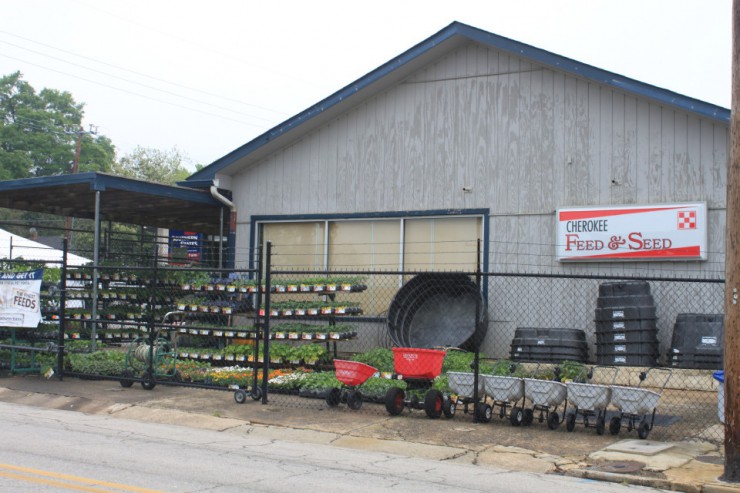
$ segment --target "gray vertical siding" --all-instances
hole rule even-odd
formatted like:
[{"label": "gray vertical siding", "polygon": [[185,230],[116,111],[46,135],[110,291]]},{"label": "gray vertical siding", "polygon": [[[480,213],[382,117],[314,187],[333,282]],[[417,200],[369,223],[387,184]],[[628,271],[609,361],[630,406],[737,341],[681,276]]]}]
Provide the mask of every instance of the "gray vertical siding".
[{"label": "gray vertical siding", "polygon": [[[564,206],[706,201],[710,210],[710,263],[676,264],[676,270],[717,271],[716,261],[723,260],[723,232],[729,127],[590,81],[534,65],[523,59],[471,43],[419,71],[394,88],[374,96],[319,129],[233,177],[233,187],[240,215],[239,242],[244,246],[248,241],[248,217],[253,214],[333,213],[466,208],[491,208],[491,267],[509,270],[539,270],[544,266],[555,270],[612,272],[625,266],[603,265],[560,266],[554,260],[554,209]],[[463,186],[474,186],[473,193],[462,193]]]}]

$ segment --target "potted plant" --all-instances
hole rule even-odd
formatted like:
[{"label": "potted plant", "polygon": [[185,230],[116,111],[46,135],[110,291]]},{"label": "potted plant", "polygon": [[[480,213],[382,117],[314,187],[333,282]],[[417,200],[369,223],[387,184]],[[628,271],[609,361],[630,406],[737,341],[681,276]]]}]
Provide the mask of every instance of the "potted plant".
[{"label": "potted plant", "polygon": [[309,344],[302,346],[299,350],[301,357],[306,364],[311,365],[315,365],[321,360],[325,358],[328,354],[326,349],[323,345],[315,344]]}]

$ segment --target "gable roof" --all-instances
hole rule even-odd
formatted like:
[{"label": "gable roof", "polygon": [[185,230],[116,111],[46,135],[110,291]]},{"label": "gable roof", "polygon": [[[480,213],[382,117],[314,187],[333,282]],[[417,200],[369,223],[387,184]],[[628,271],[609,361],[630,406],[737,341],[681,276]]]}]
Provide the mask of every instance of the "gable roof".
[{"label": "gable roof", "polygon": [[210,184],[217,173],[240,161],[246,165],[261,158],[282,145],[283,137],[298,127],[307,132],[323,124],[356,103],[359,95],[363,100],[399,81],[430,61],[436,59],[470,41],[534,61],[539,64],[644,97],[710,119],[729,124],[730,110],[693,98],[686,96],[561,56],[542,49],[457,22],[453,23],[400,55],[317,103],[215,161],[189,177],[183,184],[193,186]]}]

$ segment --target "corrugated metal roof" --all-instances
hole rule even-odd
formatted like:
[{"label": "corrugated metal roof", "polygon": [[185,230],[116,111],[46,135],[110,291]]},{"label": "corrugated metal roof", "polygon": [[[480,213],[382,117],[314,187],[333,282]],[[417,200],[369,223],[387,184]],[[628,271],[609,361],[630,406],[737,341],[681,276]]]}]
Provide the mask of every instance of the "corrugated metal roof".
[{"label": "corrugated metal roof", "polygon": [[730,110],[586,64],[550,52],[545,50],[454,21],[452,24],[354,82],[233,151],[192,175],[183,183],[209,181],[218,173],[236,162],[267,147],[275,140],[341,106],[360,92],[367,93],[373,86],[412,65],[416,66],[419,61],[439,57],[451,49],[469,40],[528,59],[545,66],[591,80],[705,117],[729,124]]}]

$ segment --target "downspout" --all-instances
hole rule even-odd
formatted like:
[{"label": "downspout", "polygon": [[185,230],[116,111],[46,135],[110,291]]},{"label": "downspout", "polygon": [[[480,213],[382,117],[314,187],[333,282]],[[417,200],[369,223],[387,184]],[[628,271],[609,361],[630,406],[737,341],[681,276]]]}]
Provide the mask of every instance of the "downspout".
[{"label": "downspout", "polygon": [[[237,213],[236,207],[233,202],[218,192],[217,180],[214,179],[212,186],[211,184],[210,190],[212,197],[231,209],[230,210],[229,231],[227,242],[227,255],[226,268],[234,268],[234,255],[236,244],[236,235]],[[223,268],[223,266],[219,264],[219,268]]]}]

